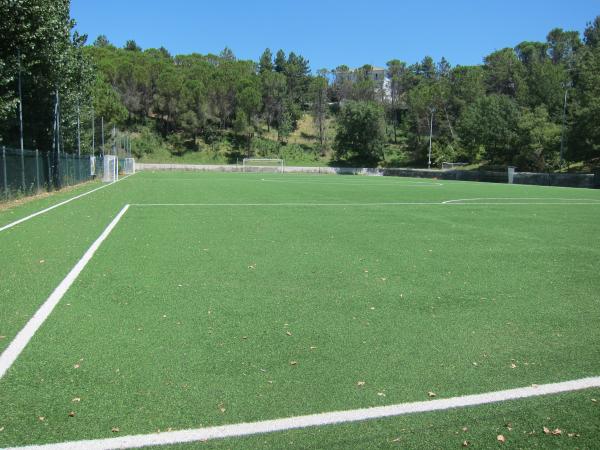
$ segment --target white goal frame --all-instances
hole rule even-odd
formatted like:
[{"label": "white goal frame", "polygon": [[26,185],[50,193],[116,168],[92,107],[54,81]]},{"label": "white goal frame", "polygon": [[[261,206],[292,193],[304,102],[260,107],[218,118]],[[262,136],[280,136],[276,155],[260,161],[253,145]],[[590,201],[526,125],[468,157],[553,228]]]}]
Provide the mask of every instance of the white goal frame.
[{"label": "white goal frame", "polygon": [[468,163],[447,162],[446,162],[442,162],[442,170],[449,170],[453,169],[457,167],[462,167],[468,165]]},{"label": "white goal frame", "polygon": [[[275,158],[244,158],[242,164],[242,172],[250,172],[248,168],[252,167],[257,169],[256,172],[261,172],[266,171],[260,169],[271,168],[275,168],[277,172],[284,173],[285,162],[283,159]],[[272,165],[260,164],[262,163],[266,163],[269,162],[274,162],[278,165]]]},{"label": "white goal frame", "polygon": [[103,161],[103,176],[102,181],[106,183],[110,183],[118,181],[118,161],[117,156],[113,155],[105,155]]},{"label": "white goal frame", "polygon": [[135,159],[133,158],[125,158],[124,161],[124,173],[127,175],[135,174]]}]

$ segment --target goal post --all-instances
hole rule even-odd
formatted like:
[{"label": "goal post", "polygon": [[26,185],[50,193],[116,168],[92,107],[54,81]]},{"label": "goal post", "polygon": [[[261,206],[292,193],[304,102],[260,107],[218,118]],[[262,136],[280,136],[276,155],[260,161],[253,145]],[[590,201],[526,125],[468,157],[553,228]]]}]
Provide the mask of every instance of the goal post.
[{"label": "goal post", "polygon": [[135,174],[135,159],[133,158],[125,158],[124,161],[124,165],[123,170],[124,168],[124,173],[127,175]]},{"label": "goal post", "polygon": [[449,162],[443,162],[442,165],[442,170],[450,170],[455,168],[462,167],[468,165],[467,163]]},{"label": "goal post", "polygon": [[242,168],[243,172],[269,172],[284,173],[285,163],[283,159],[273,158],[244,158]]},{"label": "goal post", "polygon": [[103,176],[102,181],[106,183],[114,182],[118,180],[118,161],[116,155],[105,155],[103,161]]}]

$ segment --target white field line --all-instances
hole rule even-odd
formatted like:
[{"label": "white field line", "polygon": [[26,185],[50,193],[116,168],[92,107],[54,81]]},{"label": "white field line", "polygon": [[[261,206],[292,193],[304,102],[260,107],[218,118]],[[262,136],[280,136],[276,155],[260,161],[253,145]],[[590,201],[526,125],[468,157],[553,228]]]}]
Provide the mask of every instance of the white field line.
[{"label": "white field line", "polygon": [[129,208],[129,205],[125,205],[117,215],[97,239],[89,248],[83,256],[57,287],[20,332],[16,336],[0,356],[0,379],[4,378],[3,377],[32,338],[45,321],[90,260],[103,242],[106,239]]},{"label": "white field line", "polygon": [[244,423],[143,435],[136,435],[94,440],[76,441],[52,444],[17,447],[8,450],[100,450],[134,448],[195,442],[217,439],[245,436],[311,427],[355,422],[411,414],[438,411],[487,404],[600,387],[600,376],[562,382],[533,386],[451,398],[417,402],[370,408],[316,414],[248,423]]},{"label": "white field line", "polygon": [[315,182],[307,180],[295,179],[290,180],[284,179],[279,180],[277,179],[266,179],[262,178],[260,182],[273,182],[277,183],[300,184],[325,185],[330,185],[363,186],[389,186],[412,187],[436,187],[443,186],[443,183],[435,182],[403,181],[393,182],[386,181],[371,183],[360,180],[349,180],[345,182],[325,181],[321,181]]},{"label": "white field line", "polygon": [[[563,198],[536,198],[506,197],[504,198],[469,198],[448,200],[441,203],[446,204],[453,204],[457,203],[460,204],[466,203],[471,204],[510,204],[503,201],[508,201],[521,204],[520,200],[528,201],[523,204],[600,204],[600,199]],[[502,201],[502,203],[498,202],[490,202],[495,200]],[[551,202],[542,202],[545,200],[553,201]],[[489,203],[478,203],[480,202],[487,202]],[[530,202],[537,202],[535,203],[528,203]]]},{"label": "white field line", "polygon": [[35,217],[45,213],[83,197],[98,191],[118,182],[124,180],[134,174],[131,174],[111,183],[103,185],[99,187],[76,196],[54,205],[45,209],[39,211],[28,216],[13,222],[4,226],[0,227],[0,232],[4,231],[22,223]]},{"label": "white field line", "polygon": [[600,205],[600,201],[595,200],[577,199],[577,201],[571,201],[571,199],[548,199],[554,201],[528,201],[524,202],[516,201],[478,201],[481,200],[518,200],[520,199],[463,199],[449,200],[441,202],[384,202],[362,203],[316,203],[304,202],[276,203],[132,203],[131,206],[142,207],[370,207],[393,206],[446,206],[451,205],[455,206],[466,205],[510,206],[525,205],[548,205],[561,206],[584,205]]},{"label": "white field line", "polygon": [[296,202],[288,203],[132,203],[131,206],[142,207],[215,207],[299,207],[347,207],[385,206],[404,205],[442,205],[438,202],[402,202],[358,203],[324,203]]}]

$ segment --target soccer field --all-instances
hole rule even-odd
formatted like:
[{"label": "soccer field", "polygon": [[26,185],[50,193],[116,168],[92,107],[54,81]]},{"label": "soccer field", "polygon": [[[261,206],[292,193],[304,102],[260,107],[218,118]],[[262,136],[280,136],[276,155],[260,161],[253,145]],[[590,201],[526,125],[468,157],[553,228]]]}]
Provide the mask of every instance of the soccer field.
[{"label": "soccer field", "polygon": [[[0,374],[0,448],[98,439],[97,448],[175,443],[174,448],[460,448],[487,448],[501,444],[529,448],[592,448],[600,441],[600,193],[592,190],[383,177],[306,175],[142,172],[0,232]],[[334,412],[348,412],[330,426],[323,415],[304,429],[292,430],[276,421],[272,433],[233,437],[216,440],[176,432]],[[45,208],[95,188],[100,184],[0,211],[0,229]],[[524,400],[498,397],[498,403],[447,409],[440,400],[528,387]],[[352,421],[352,411],[418,402],[422,411],[399,415],[383,413],[368,421]],[[557,394],[536,397],[535,386],[591,378],[588,389],[579,382]],[[55,304],[28,334],[21,333],[42,305]],[[22,349],[11,359],[6,356],[21,345]],[[71,448],[94,448],[89,442]]]}]

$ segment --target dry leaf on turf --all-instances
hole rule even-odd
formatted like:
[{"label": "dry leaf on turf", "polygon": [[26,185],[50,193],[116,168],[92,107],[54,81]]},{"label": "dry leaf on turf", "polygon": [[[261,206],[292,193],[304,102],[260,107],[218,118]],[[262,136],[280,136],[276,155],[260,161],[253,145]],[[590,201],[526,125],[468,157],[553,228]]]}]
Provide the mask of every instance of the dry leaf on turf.
[{"label": "dry leaf on turf", "polygon": [[428,397],[431,398],[437,397],[436,396],[437,394],[431,391],[428,392]]},{"label": "dry leaf on turf", "polygon": [[75,412],[74,411],[70,411],[72,412],[69,412],[68,416],[70,417],[74,417],[75,416]]},{"label": "dry leaf on turf", "polygon": [[462,430],[463,432],[467,432],[468,430],[468,428],[467,427],[463,427]]},{"label": "dry leaf on turf", "polygon": [[112,427],[111,432],[116,433],[120,432],[120,428],[118,427]]},{"label": "dry leaf on turf", "polygon": [[557,428],[553,430],[552,429],[551,434],[554,436],[558,436],[562,434],[562,430],[558,428]]},{"label": "dry leaf on turf", "polygon": [[38,419],[40,421],[44,421],[45,419],[45,417],[43,416],[39,416]]},{"label": "dry leaf on turf", "polygon": [[357,387],[358,386],[360,387],[365,386],[366,382],[364,381],[358,381],[357,383]]},{"label": "dry leaf on turf", "polygon": [[511,363],[510,367],[513,369],[515,369],[517,366],[513,363]]},{"label": "dry leaf on turf", "polygon": [[79,364],[75,364],[73,367],[76,369],[80,368],[80,365]]},{"label": "dry leaf on turf", "polygon": [[81,401],[81,398],[77,397],[76,397],[72,399],[72,402],[77,403]]},{"label": "dry leaf on turf", "polygon": [[288,336],[292,336],[292,333],[289,331],[287,331],[286,334]]},{"label": "dry leaf on turf", "polygon": [[5,428],[4,427],[0,427],[0,432],[4,431]]},{"label": "dry leaf on turf", "polygon": [[497,436],[497,441],[502,442],[500,443],[504,443],[506,442],[506,438],[502,435],[501,434]]},{"label": "dry leaf on turf", "polygon": [[466,440],[464,442],[463,440],[462,447],[468,447],[470,444],[470,442]]},{"label": "dry leaf on turf", "polygon": [[289,364],[293,366],[295,366],[299,363],[296,361],[290,361],[290,362]]},{"label": "dry leaf on turf", "polygon": [[225,413],[226,409],[227,408],[225,408],[223,403],[220,403],[218,406],[218,407],[221,412],[221,413]]}]

